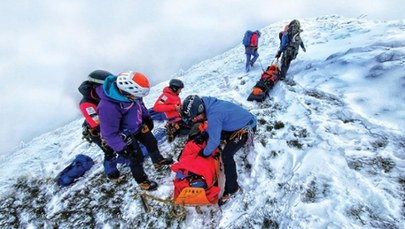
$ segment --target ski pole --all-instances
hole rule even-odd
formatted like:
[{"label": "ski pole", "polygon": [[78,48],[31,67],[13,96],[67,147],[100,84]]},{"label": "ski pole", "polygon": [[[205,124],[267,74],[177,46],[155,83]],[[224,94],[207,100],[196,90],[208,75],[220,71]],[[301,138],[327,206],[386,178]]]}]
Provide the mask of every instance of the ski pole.
[{"label": "ski pole", "polygon": [[260,57],[258,58],[262,71],[265,72],[265,71],[262,64]]}]

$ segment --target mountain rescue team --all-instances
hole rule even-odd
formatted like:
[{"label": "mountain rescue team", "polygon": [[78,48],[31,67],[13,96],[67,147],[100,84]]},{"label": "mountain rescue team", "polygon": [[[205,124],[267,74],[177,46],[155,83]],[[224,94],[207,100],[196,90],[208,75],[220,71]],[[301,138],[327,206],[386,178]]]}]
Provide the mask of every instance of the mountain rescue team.
[{"label": "mountain rescue team", "polygon": [[[163,157],[158,148],[157,140],[151,131],[154,127],[152,119],[143,102],[143,98],[149,94],[150,86],[148,78],[141,73],[132,71],[123,72],[116,76],[106,71],[96,70],[89,75],[88,79],[80,85],[79,90],[84,97],[80,102],[80,108],[85,118],[83,125],[83,137],[99,146],[104,153],[104,170],[107,177],[116,182],[120,180],[120,173],[117,168],[117,163],[124,163],[129,166],[133,177],[141,189],[149,191],[156,190],[159,185],[154,181],[149,179],[143,168],[144,156],[141,149],[140,143],[146,148],[156,170],[165,165],[170,165],[174,163],[173,159],[169,157]],[[204,158],[213,156],[220,149],[220,156],[223,163],[225,178],[225,184],[222,197],[218,200],[220,205],[226,203],[231,196],[241,191],[237,181],[237,171],[234,156],[244,145],[253,146],[253,137],[256,130],[257,121],[254,115],[240,106],[217,98],[194,95],[188,95],[182,103],[179,95],[184,87],[184,83],[178,79],[172,79],[154,104],[153,110],[157,112],[163,112],[168,120],[166,127],[169,142],[173,141],[176,136],[187,134],[191,126],[196,123],[205,123],[205,132],[208,137],[205,148],[201,149],[198,155]],[[292,20],[279,35],[281,43],[275,58],[282,56],[280,77],[284,79],[291,61],[297,57],[299,47],[306,51],[300,35],[301,30],[299,20]],[[244,39],[246,59],[245,69],[247,73],[258,58],[258,40],[261,35],[260,31],[256,31],[244,36],[251,36]]]}]

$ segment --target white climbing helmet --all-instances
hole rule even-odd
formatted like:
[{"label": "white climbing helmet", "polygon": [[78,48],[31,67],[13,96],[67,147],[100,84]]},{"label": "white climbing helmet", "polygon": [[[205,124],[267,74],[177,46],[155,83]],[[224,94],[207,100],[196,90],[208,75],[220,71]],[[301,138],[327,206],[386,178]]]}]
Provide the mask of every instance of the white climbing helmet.
[{"label": "white climbing helmet", "polygon": [[128,71],[126,72],[120,73],[117,77],[116,83],[118,88],[136,97],[143,97],[149,94],[150,88],[150,86],[148,78],[144,75],[138,72]]}]

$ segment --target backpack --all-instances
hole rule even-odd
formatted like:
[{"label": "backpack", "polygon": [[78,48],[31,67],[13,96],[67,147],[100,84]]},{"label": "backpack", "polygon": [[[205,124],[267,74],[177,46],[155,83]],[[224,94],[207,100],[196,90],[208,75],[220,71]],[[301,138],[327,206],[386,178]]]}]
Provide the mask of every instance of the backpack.
[{"label": "backpack", "polygon": [[56,179],[57,184],[61,186],[67,186],[75,182],[76,179],[82,177],[86,171],[90,170],[90,169],[94,164],[93,160],[88,156],[82,154],[78,154],[72,163],[59,173]]},{"label": "backpack", "polygon": [[95,90],[95,88],[101,85],[108,76],[112,75],[111,73],[103,70],[95,70],[89,74],[87,80],[81,83],[78,89],[80,93],[81,93],[83,97],[79,104],[81,110],[87,124],[93,128],[98,126],[98,118],[96,108],[99,102],[99,98]]},{"label": "backpack", "polygon": [[244,35],[242,43],[245,46],[250,46],[251,44],[251,38],[254,32],[250,30],[247,30]]},{"label": "backpack", "polygon": [[288,34],[290,39],[295,35],[300,33],[301,32],[300,23],[298,20],[294,20],[290,22],[288,26],[287,33]]},{"label": "backpack", "polygon": [[80,103],[84,100],[90,100],[96,104],[94,105],[97,105],[99,101],[98,102],[99,99],[97,95],[94,90],[97,86],[101,85],[108,76],[112,75],[114,75],[109,72],[102,70],[95,70],[89,74],[87,80],[86,80],[80,85],[78,89],[81,94],[83,95],[83,99]]}]

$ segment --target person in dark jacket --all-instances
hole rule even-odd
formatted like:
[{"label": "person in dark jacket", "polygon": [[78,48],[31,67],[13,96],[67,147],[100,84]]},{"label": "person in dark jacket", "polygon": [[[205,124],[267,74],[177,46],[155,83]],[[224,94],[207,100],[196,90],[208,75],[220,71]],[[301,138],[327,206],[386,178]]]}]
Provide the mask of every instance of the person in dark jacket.
[{"label": "person in dark jacket", "polygon": [[260,31],[256,30],[258,31],[253,32],[251,37],[250,40],[250,44],[249,46],[245,46],[246,61],[245,68],[246,72],[249,72],[251,67],[253,67],[254,64],[259,56],[258,49],[259,39],[261,35]]},{"label": "person in dark jacket", "polygon": [[306,53],[306,49],[302,40],[300,34],[303,30],[301,29],[299,21],[295,19],[289,23],[287,31],[283,33],[279,50],[275,56],[278,59],[283,54],[281,62],[280,75],[280,80],[285,79],[286,74],[289,68],[291,61],[295,59],[298,53],[300,46]]},{"label": "person in dark jacket", "polygon": [[209,157],[214,153],[221,142],[221,140],[225,142],[221,155],[224,167],[225,179],[225,184],[223,196],[219,201],[220,206],[229,200],[230,196],[236,193],[240,190],[237,180],[236,164],[233,157],[236,152],[249,141],[252,145],[253,135],[256,129],[257,120],[253,114],[239,106],[233,103],[212,97],[200,97],[196,95],[190,95],[184,99],[182,109],[182,115],[191,122],[198,122],[203,120],[207,120],[208,124],[206,131],[209,137],[206,146],[199,154],[200,156]]},{"label": "person in dark jacket", "polygon": [[129,164],[133,177],[139,185],[141,189],[150,191],[157,189],[158,184],[147,177],[143,167],[143,155],[137,140],[145,146],[157,170],[163,165],[168,165],[173,163],[172,158],[165,158],[161,155],[157,145],[157,140],[151,132],[153,128],[153,121],[150,117],[149,113],[144,104],[142,98],[149,93],[150,87],[147,77],[137,72],[129,71],[121,73],[117,76],[111,76],[107,77],[102,86],[97,87],[96,91],[100,99],[97,109],[99,115],[101,135],[105,143],[121,156],[129,160]]}]

